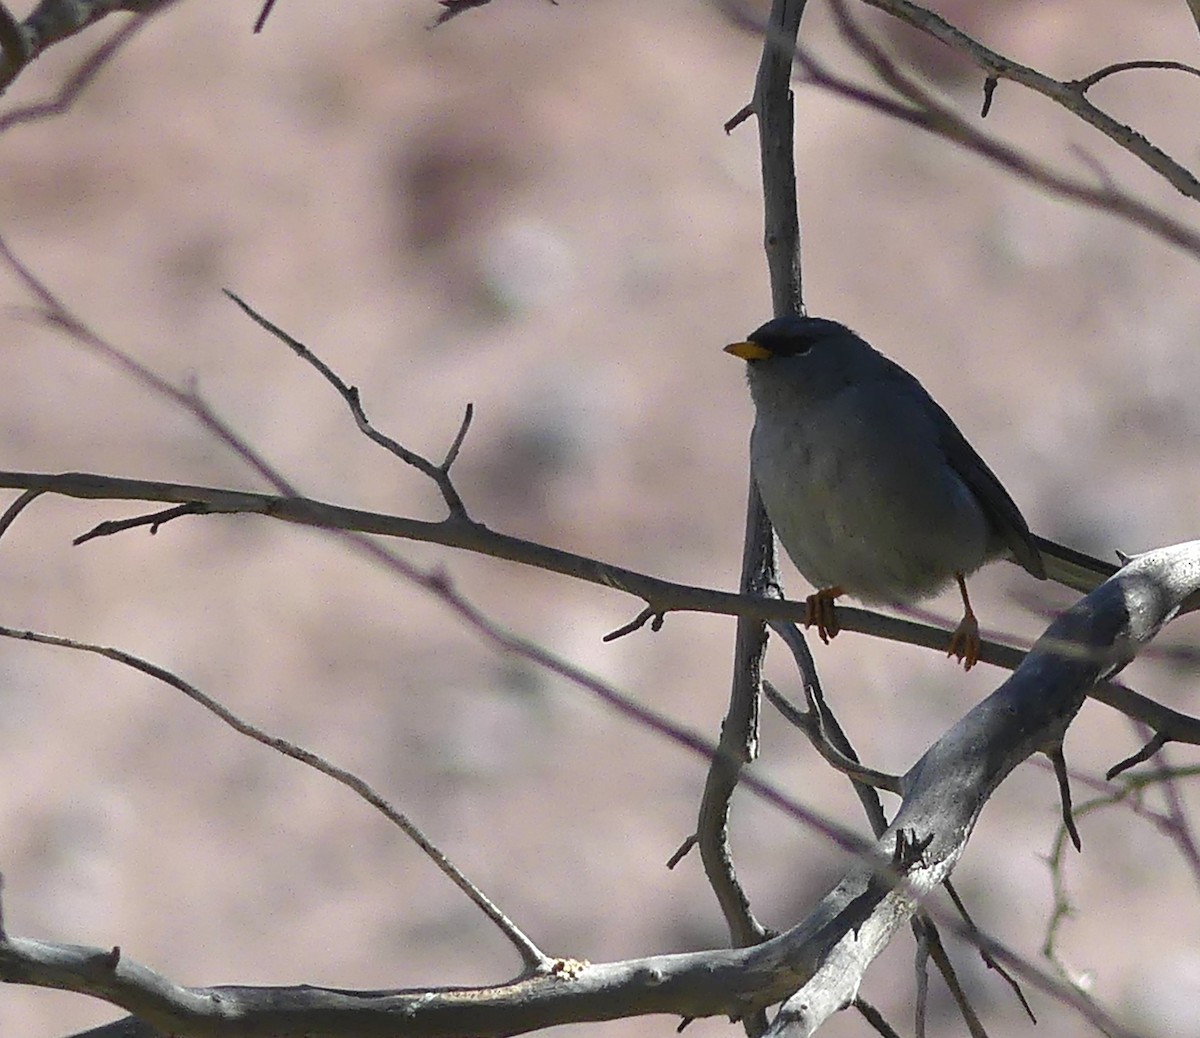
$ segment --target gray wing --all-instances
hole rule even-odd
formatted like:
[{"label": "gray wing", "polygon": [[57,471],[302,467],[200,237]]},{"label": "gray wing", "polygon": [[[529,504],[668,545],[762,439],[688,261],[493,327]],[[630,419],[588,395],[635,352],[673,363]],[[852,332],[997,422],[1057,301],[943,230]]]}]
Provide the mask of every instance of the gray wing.
[{"label": "gray wing", "polygon": [[924,400],[937,428],[940,445],[952,467],[976,496],[989,520],[1021,566],[1038,579],[1046,579],[1046,571],[1037,544],[1017,506],[996,476],[968,442],[948,415],[929,395],[915,378],[909,376]]},{"label": "gray wing", "polygon": [[1052,541],[1033,535],[1033,541],[1043,559],[1048,578],[1080,592],[1088,593],[1117,571],[1119,567],[1112,563],[1105,562]]}]

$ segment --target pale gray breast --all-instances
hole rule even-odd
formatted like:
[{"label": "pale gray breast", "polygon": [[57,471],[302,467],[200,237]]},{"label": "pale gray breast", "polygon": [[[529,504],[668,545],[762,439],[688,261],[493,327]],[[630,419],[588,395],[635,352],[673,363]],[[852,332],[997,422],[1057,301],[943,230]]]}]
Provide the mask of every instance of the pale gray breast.
[{"label": "pale gray breast", "polygon": [[860,600],[879,602],[908,602],[936,592],[951,581],[955,572],[974,572],[994,551],[995,536],[974,495],[948,464],[929,411],[907,386],[886,380],[846,387],[824,401],[797,401],[794,387],[772,377],[755,392],[757,416],[751,445],[752,463],[764,502],[783,546],[801,573],[817,588],[840,585]]}]

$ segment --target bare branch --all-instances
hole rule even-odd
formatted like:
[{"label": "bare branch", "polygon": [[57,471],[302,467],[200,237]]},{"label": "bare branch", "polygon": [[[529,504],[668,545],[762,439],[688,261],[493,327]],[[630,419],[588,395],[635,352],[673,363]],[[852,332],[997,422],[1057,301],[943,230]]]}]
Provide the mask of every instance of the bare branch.
[{"label": "bare branch", "polygon": [[253,27],[253,33],[257,34],[261,32],[275,4],[275,0],[265,0],[258,16],[257,17]]},{"label": "bare branch", "polygon": [[360,431],[374,442],[433,481],[437,486],[452,517],[465,520],[469,518],[464,505],[448,474],[469,427],[474,409],[468,404],[463,421],[443,463],[437,465],[376,429],[368,419],[357,388],[348,384],[328,365],[307,346],[264,317],[232,291],[225,289],[224,293],[256,323],[289,347],[296,355],[317,370],[345,401]]},{"label": "bare branch", "polygon": [[[788,995],[771,1033],[808,1034],[855,996],[864,968],[956,863],[985,802],[1013,768],[1046,745],[1059,741],[1092,684],[1119,671],[1150,641],[1200,583],[1200,541],[1141,555],[1053,623],[1014,675],[941,737],[903,777],[904,804],[891,825],[804,921],[782,935],[754,946],[596,966],[572,962],[509,986],[420,992],[346,992],[324,989],[182,988],[109,951],[47,944],[7,936],[0,944],[0,979],[85,992],[112,1002],[172,1030],[217,1034],[234,1018],[241,1034],[308,1035],[391,1034],[400,1019],[406,1036],[512,1034],[557,1023],[668,1011],[689,1018],[720,1013],[743,1019]],[[991,956],[1072,1006],[1113,1036],[1131,1034],[1070,986],[1054,980],[993,940],[980,939]],[[862,841],[748,773],[741,782],[791,816],[813,825],[855,855],[864,854]],[[671,740],[701,754],[721,752],[644,708],[635,709]],[[594,679],[587,680],[609,702],[635,706]],[[954,921],[945,923],[972,940],[981,936]],[[1093,647],[1091,652],[1061,652],[1072,642]],[[930,903],[923,908],[943,921],[947,915]]]},{"label": "bare branch", "polygon": [[24,509],[41,495],[41,491],[33,490],[27,490],[18,497],[5,511],[0,520],[0,538],[6,532],[15,520]]},{"label": "bare branch", "polygon": [[[750,107],[757,116],[764,201],[764,242],[775,314],[798,313],[802,308],[799,219],[797,211],[794,164],[794,105],[790,86],[794,48],[807,0],[773,0],[763,35],[763,48]],[[766,931],[755,917],[734,868],[728,833],[729,806],[742,767],[757,756],[761,667],[767,636],[761,619],[738,618],[729,704],[721,728],[722,755],[713,759],[701,801],[696,836],[707,877],[721,907],[734,944],[744,945],[762,939]],[[765,597],[776,592],[778,585],[773,532],[752,474],[749,481],[739,590],[744,594]],[[766,1023],[761,1017],[748,1023],[748,1033],[760,1033]]]},{"label": "bare branch", "polygon": [[1121,72],[1139,69],[1160,69],[1181,71],[1200,78],[1200,69],[1180,62],[1167,60],[1135,60],[1116,63],[1106,66],[1083,78],[1066,82],[1065,86],[1084,92],[1107,77]]},{"label": "bare branch", "polygon": [[1161,67],[1180,68],[1195,73],[1194,69],[1174,63],[1124,63],[1081,80],[1064,83],[987,48],[933,12],[907,0],[864,0],[868,5],[878,8],[947,45],[964,55],[986,73],[991,80],[1006,79],[1016,82],[1050,99],[1091,125],[1164,178],[1183,195],[1200,200],[1200,180],[1189,170],[1135,130],[1114,119],[1087,99],[1084,93],[1093,82],[1125,67]]},{"label": "bare branch", "polygon": [[763,687],[768,699],[785,718],[804,733],[825,760],[838,771],[844,774],[857,785],[863,785],[893,793],[901,792],[901,777],[868,767],[836,748],[825,734],[823,723],[818,710],[810,708],[807,712],[798,710],[769,680],[764,680]]},{"label": "bare branch", "polygon": [[[688,611],[803,623],[806,603],[770,597],[752,597],[671,582],[581,555],[507,535],[475,523],[444,521],[435,523],[342,507],[313,499],[81,473],[45,474],[0,471],[0,487],[57,494],[79,499],[156,501],[179,504],[203,503],[207,514],[251,514],[347,534],[366,534],[435,543],[535,567],[635,595],[652,604],[650,614]],[[1097,684],[1089,696],[1161,732],[1166,740],[1200,746],[1200,719],[1178,712],[1118,683]],[[844,630],[943,652],[949,630],[856,608],[839,606],[839,620]],[[367,541],[358,546],[393,568],[444,599],[446,590],[432,574],[425,574]],[[980,660],[1012,671],[1022,661],[1024,650],[984,641]]]},{"label": "bare branch", "polygon": [[163,667],[121,650],[27,630],[22,631],[0,626],[0,636],[97,655],[129,667],[179,691],[237,732],[325,775],[349,789],[400,829],[491,920],[517,950],[527,971],[547,970],[551,960],[488,898],[450,860],[415,824],[360,777],[332,763],[318,754],[280,737],[270,735],[258,727],[240,718],[218,701]]},{"label": "bare branch", "polygon": [[[1060,173],[1037,158],[1007,145],[977,129],[900,71],[886,56],[865,37],[849,31],[847,36],[857,48],[862,47],[877,72],[890,83],[902,84],[901,93],[915,100],[909,104],[859,85],[839,75],[802,45],[797,47],[796,58],[807,83],[958,144],[1024,180],[1030,181],[1052,194],[1119,217],[1200,259],[1200,233],[1134,196],[1109,185],[1098,187]],[[742,24],[758,25],[749,12],[741,11]],[[834,8],[845,13],[843,0],[835,0]]]},{"label": "bare branch", "polygon": [[48,47],[81,31],[105,15],[120,11],[133,12],[136,16],[97,48],[67,80],[53,98],[14,110],[0,117],[0,133],[19,123],[36,121],[65,112],[112,57],[141,30],[149,19],[174,5],[178,0],[87,0],[66,3],[61,0],[44,0],[22,24],[18,25],[5,8],[0,18],[0,93],[4,92],[19,73]]}]

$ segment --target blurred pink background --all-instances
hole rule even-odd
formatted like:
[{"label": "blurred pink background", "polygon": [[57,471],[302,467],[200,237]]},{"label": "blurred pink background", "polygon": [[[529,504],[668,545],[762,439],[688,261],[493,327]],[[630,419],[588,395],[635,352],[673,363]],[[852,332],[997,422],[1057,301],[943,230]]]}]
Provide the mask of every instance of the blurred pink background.
[{"label": "blurred pink background", "polygon": [[[719,349],[769,317],[755,128],[721,129],[751,94],[759,47],[701,2],[499,0],[430,33],[436,5],[362,0],[351,8],[282,0],[259,37],[250,34],[255,4],[182,3],[139,36],[66,115],[0,138],[0,233],[85,321],[176,383],[187,383],[307,494],[346,505],[432,519],[442,515],[433,486],[360,437],[335,394],[220,294],[231,287],[357,385],[374,423],[412,448],[440,458],[470,400],[477,411],[456,475],[473,517],[495,528],[682,582],[734,588],[740,557],[750,407],[740,366]],[[139,514],[139,506],[42,498],[0,543],[1,622],[120,647],[172,669],[242,715],[359,773],[404,810],[549,953],[598,961],[725,944],[725,927],[694,855],[670,873],[663,864],[694,826],[705,764],[615,716],[581,690],[495,652],[428,596],[363,562],[324,534],[252,517],[189,519],[72,548],[69,540],[101,520]],[[843,319],[920,377],[1006,482],[1036,531],[1108,557],[1196,536],[1200,302],[1194,261],[1129,225],[1049,198],[949,146],[807,88],[797,87],[798,172],[809,311]],[[6,926],[17,936],[112,946],[184,983],[322,984],[369,988],[503,981],[518,965],[503,939],[403,836],[345,790],[237,735],[172,690],[102,659],[10,641],[0,644],[0,853]],[[188,417],[14,309],[31,301],[8,272],[1,279],[3,468],[111,474],[265,490],[251,472]],[[1061,951],[1106,1007],[1147,1036],[1200,1034],[1200,913],[1195,876],[1151,824],[1117,807],[1081,818],[1084,854],[1069,856],[1066,882],[1078,914],[1062,927]],[[663,630],[602,644],[641,604],[612,591],[442,548],[395,542],[408,560],[439,568],[496,620],[714,739],[728,696],[733,621],[671,614]],[[867,762],[900,771],[1003,676],[984,665],[965,676],[936,654],[847,635],[815,651],[828,696]],[[991,46],[1066,80],[1130,57],[1196,61],[1200,35],[1179,0],[1111,7],[1065,2],[942,5]],[[1026,764],[994,796],[954,877],[981,926],[1036,959],[1053,900],[1047,864],[1059,811],[1051,774]],[[744,794],[735,801],[734,853],[760,919],[778,929],[798,921],[848,863],[821,838]],[[984,126],[1083,176],[1094,175],[1078,148],[1154,203],[1190,216],[1188,204],[1079,121],[1005,83]],[[1196,163],[1195,81],[1173,72],[1132,72],[1106,80],[1090,96],[1185,162]],[[759,770],[805,803],[866,831],[850,789],[768,708]],[[1072,596],[998,565],[972,583],[984,627],[1031,639]],[[992,1036],[1093,1034],[1073,1015],[1029,990],[1041,1027],[1035,1033],[1006,986],[957,943],[953,956]],[[83,997],[7,986],[0,991],[0,1035],[51,1038],[119,1015]],[[1069,733],[1069,764],[1096,775],[1141,744],[1123,717],[1090,703]],[[912,938],[903,934],[868,974],[862,994],[912,1032]],[[931,44],[871,19],[968,113],[979,109],[981,79]],[[6,107],[42,98],[116,25],[112,22],[53,49],[7,91]],[[1200,712],[1196,673],[1157,657],[1127,673],[1134,686],[1184,712]],[[816,2],[802,32],[819,54],[855,70]],[[591,1036],[671,1035],[677,1022],[667,1017],[571,1028]],[[939,979],[933,978],[930,1035],[964,1033]],[[768,671],[785,690],[797,686],[785,652],[773,649]],[[741,1034],[717,1018],[692,1024],[689,1036]],[[861,1036],[865,1024],[843,1013],[822,1033]],[[1194,618],[1164,635],[1164,644],[1195,641]],[[786,568],[793,597],[809,589]]]}]

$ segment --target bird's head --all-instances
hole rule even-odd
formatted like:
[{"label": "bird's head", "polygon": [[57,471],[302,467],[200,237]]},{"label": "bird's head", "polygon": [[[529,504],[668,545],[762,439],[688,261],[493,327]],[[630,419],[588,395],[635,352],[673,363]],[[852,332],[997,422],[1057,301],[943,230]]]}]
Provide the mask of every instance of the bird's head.
[{"label": "bird's head", "polygon": [[807,400],[829,397],[847,386],[879,376],[887,362],[867,343],[845,325],[829,319],[785,315],[765,323],[749,335],[745,341],[730,344],[724,348],[726,352],[747,361],[747,377],[756,403],[762,402],[763,395],[786,391]]}]

